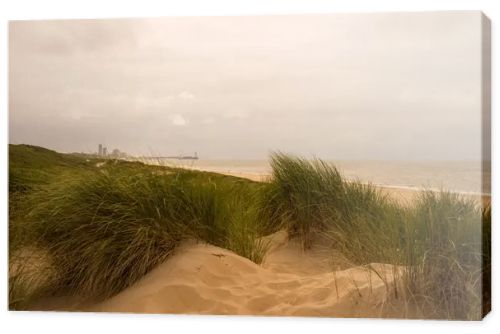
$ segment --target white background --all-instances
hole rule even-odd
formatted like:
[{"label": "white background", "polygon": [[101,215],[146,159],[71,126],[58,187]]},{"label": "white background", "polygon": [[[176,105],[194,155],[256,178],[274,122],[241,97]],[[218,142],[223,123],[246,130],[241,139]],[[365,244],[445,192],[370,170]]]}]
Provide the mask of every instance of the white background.
[{"label": "white background", "polygon": [[[473,10],[482,10],[492,21],[493,93],[498,75],[494,60],[499,39],[495,23],[500,19],[499,0],[346,0],[342,1],[326,0],[212,0],[142,1],[66,0],[27,0],[9,1],[3,0],[0,5],[0,74],[0,104],[1,108],[0,119],[0,184],[0,222],[2,222],[0,242],[1,255],[0,260],[0,326],[2,333],[22,333],[26,332],[43,333],[146,333],[209,332],[256,333],[305,333],[309,334],[322,332],[355,333],[359,332],[382,333],[410,333],[433,332],[452,333],[491,332],[500,330],[500,311],[494,311],[482,322],[409,321],[393,320],[294,318],[147,315],[103,314],[80,314],[45,312],[7,312],[7,162],[8,124],[8,59],[7,21],[15,19],[97,18],[178,16],[193,15],[232,15],[353,12],[390,11]],[[496,100],[493,94],[492,124],[493,170],[497,164],[498,140],[494,130],[499,129]],[[493,227],[493,283],[498,282],[499,254],[499,230]],[[499,185],[494,172],[493,180],[494,226],[498,222],[496,193]],[[493,285],[493,308],[498,307],[499,290]]]}]

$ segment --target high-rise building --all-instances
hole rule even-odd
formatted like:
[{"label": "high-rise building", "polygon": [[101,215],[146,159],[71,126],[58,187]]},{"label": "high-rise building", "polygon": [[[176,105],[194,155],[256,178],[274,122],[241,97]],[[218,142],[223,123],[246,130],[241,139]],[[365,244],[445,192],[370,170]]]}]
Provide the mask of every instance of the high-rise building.
[{"label": "high-rise building", "polygon": [[99,144],[98,147],[98,155],[101,156],[103,155],[103,148],[102,144]]},{"label": "high-rise building", "polygon": [[103,147],[102,150],[102,156],[107,156],[107,147]]},{"label": "high-rise building", "polygon": [[117,149],[113,149],[113,150],[110,155],[114,158],[119,158],[121,156],[121,152]]}]

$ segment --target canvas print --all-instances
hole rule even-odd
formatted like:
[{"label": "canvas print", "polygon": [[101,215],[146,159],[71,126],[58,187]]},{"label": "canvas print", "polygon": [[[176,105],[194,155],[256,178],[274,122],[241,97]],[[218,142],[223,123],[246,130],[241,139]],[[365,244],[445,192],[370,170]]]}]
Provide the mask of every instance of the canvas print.
[{"label": "canvas print", "polygon": [[319,15],[136,18],[124,19],[14,21],[9,22],[9,309],[15,311],[53,311],[231,315],[480,320],[489,312],[491,279],[490,128],[490,22],[484,14],[473,11],[445,12],[336,14]]}]

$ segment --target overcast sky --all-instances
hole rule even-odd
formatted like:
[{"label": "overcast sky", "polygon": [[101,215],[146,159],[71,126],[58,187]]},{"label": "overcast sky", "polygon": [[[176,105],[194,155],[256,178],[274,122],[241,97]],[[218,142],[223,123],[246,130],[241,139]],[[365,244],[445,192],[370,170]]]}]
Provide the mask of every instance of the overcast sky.
[{"label": "overcast sky", "polygon": [[277,150],[332,159],[396,159],[401,160],[480,159],[480,14],[472,12],[438,13],[413,14],[357,14],[302,16],[169,18],[151,19],[39,21],[10,22],[9,89],[10,142],[35,144],[65,152],[79,151],[94,152],[99,143],[134,154],[191,154],[196,151],[203,158],[265,158],[270,150]]}]

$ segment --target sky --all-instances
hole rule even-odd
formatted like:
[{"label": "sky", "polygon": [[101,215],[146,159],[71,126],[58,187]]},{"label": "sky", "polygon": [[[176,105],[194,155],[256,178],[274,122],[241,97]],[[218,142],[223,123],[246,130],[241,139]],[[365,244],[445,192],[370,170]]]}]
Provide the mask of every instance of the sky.
[{"label": "sky", "polygon": [[136,155],[172,155],[197,153],[203,159],[265,159],[272,150],[328,159],[395,160],[479,160],[481,152],[481,28],[479,12],[429,12],[427,13],[306,15],[302,16],[196,17],[90,20],[15,21],[9,23],[9,142],[15,144],[24,143],[42,146],[64,152],[96,152],[98,143]]}]

